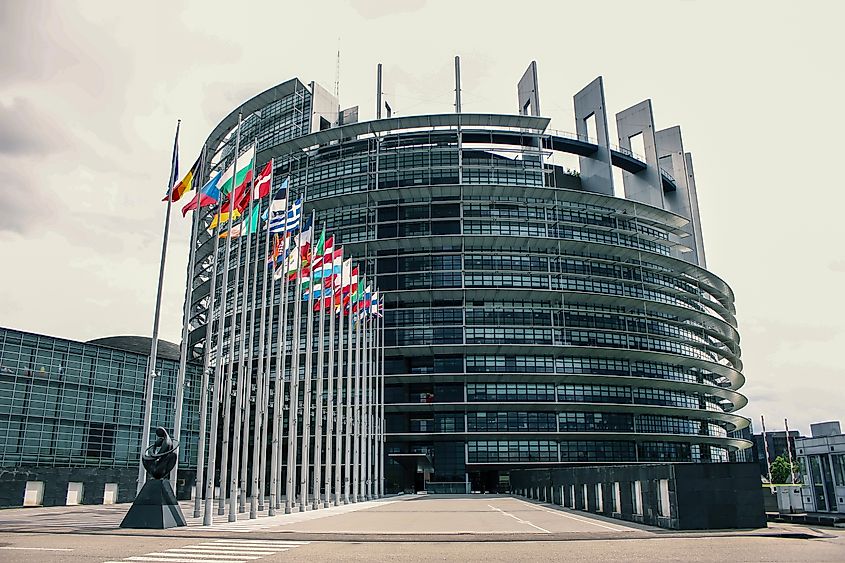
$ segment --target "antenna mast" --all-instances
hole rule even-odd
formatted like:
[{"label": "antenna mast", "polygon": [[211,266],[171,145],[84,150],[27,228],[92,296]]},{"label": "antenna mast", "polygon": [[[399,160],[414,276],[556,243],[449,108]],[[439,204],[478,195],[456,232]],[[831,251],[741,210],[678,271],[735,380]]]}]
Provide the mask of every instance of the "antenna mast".
[{"label": "antenna mast", "polygon": [[336,65],[336,72],[334,88],[334,94],[335,98],[339,99],[339,92],[340,70],[340,38],[338,38],[338,45]]}]

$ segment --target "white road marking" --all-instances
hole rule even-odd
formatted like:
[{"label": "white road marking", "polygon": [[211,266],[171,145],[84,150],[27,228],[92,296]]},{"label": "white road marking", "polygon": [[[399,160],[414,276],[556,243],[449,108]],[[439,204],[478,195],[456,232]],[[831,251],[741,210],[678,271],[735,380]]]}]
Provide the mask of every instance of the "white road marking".
[{"label": "white road marking", "polygon": [[202,545],[184,546],[177,549],[186,550],[184,549],[207,551],[211,552],[226,551],[233,551],[262,554],[260,553],[270,554],[275,553],[280,550],[284,550],[288,548],[266,547],[268,548],[252,547],[237,545],[219,544],[217,545]]},{"label": "white road marking", "polygon": [[504,511],[499,508],[493,506],[488,504],[490,508],[514,519],[521,523],[526,524],[535,528],[545,533],[551,533],[550,531],[536,525],[526,520],[521,519],[514,515]]},{"label": "white road marking", "polygon": [[551,510],[541,507],[535,505],[517,498],[514,499],[535,509],[561,516],[592,525],[614,531],[625,532],[629,532],[636,531],[630,528],[611,526],[597,522],[591,519],[571,514],[564,511],[555,510]]},{"label": "white road marking", "polygon": [[13,547],[7,546],[5,547],[0,547],[0,549],[5,550],[22,550],[45,551],[73,551],[73,548],[54,548],[32,547]]},{"label": "white road marking", "polygon": [[261,546],[265,545],[270,546],[283,546],[281,547],[306,545],[311,542],[305,541],[300,541],[266,540],[250,540],[248,539],[244,540],[234,539],[230,540],[222,539],[213,540],[213,544],[225,543],[229,544],[252,545]]},{"label": "white road marking", "polygon": [[189,551],[183,551],[178,549],[169,550],[165,552],[154,552],[146,554],[144,556],[165,557],[177,557],[192,558],[192,560],[196,560],[196,558],[202,558],[209,561],[214,561],[222,559],[230,559],[234,558],[248,560],[260,559],[262,555],[250,555],[241,553],[219,554],[209,554],[201,552],[197,553]]},{"label": "white road marking", "polygon": [[[139,556],[135,557],[131,557],[122,561],[134,561],[168,563],[199,563],[197,559],[178,559],[166,557],[156,557]],[[217,563],[247,563],[247,561],[242,559],[232,559],[228,560],[213,560]]]},{"label": "white road marking", "polygon": [[111,561],[105,563],[149,562],[166,563],[250,563],[255,560],[281,553],[300,546],[311,543],[306,541],[254,540],[234,540],[220,539],[205,543],[172,548],[161,552],[153,552],[138,556],[127,557],[119,562]]}]

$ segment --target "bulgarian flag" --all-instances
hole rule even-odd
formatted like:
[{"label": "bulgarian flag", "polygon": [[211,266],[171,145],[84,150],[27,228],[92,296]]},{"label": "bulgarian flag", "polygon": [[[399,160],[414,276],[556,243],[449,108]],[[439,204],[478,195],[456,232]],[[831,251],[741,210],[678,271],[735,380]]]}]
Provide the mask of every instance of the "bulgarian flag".
[{"label": "bulgarian flag", "polygon": [[238,171],[235,171],[233,162],[222,176],[219,182],[219,190],[224,195],[228,195],[234,188],[243,184],[248,173],[252,170],[255,157],[255,145],[253,145],[246,151],[237,158]]}]

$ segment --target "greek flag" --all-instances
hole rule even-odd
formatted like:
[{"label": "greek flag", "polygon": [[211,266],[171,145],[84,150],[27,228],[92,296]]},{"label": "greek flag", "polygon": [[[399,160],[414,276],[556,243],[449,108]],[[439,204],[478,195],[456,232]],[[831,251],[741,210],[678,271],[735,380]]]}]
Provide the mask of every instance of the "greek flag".
[{"label": "greek flag", "polygon": [[287,214],[281,214],[270,219],[269,229],[271,233],[280,233],[285,232],[289,233],[298,229],[302,213],[302,198],[296,200],[291,208],[287,212]]}]

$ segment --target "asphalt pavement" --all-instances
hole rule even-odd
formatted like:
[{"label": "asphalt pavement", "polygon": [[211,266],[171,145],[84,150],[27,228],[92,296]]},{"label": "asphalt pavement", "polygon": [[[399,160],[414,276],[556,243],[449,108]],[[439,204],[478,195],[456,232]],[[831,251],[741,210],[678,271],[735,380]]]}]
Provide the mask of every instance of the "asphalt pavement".
[{"label": "asphalt pavement", "polygon": [[294,560],[347,561],[687,561],[845,561],[845,530],[815,530],[809,527],[777,525],[758,530],[686,533],[671,532],[503,495],[429,496],[406,495],[309,512],[228,522],[226,517],[217,517],[212,527],[201,526],[201,521],[192,517],[190,503],[182,505],[190,526],[171,530],[124,530],[117,528],[129,505],[13,509],[0,511],[0,562],[51,563],[70,561],[106,563],[274,563]]}]

